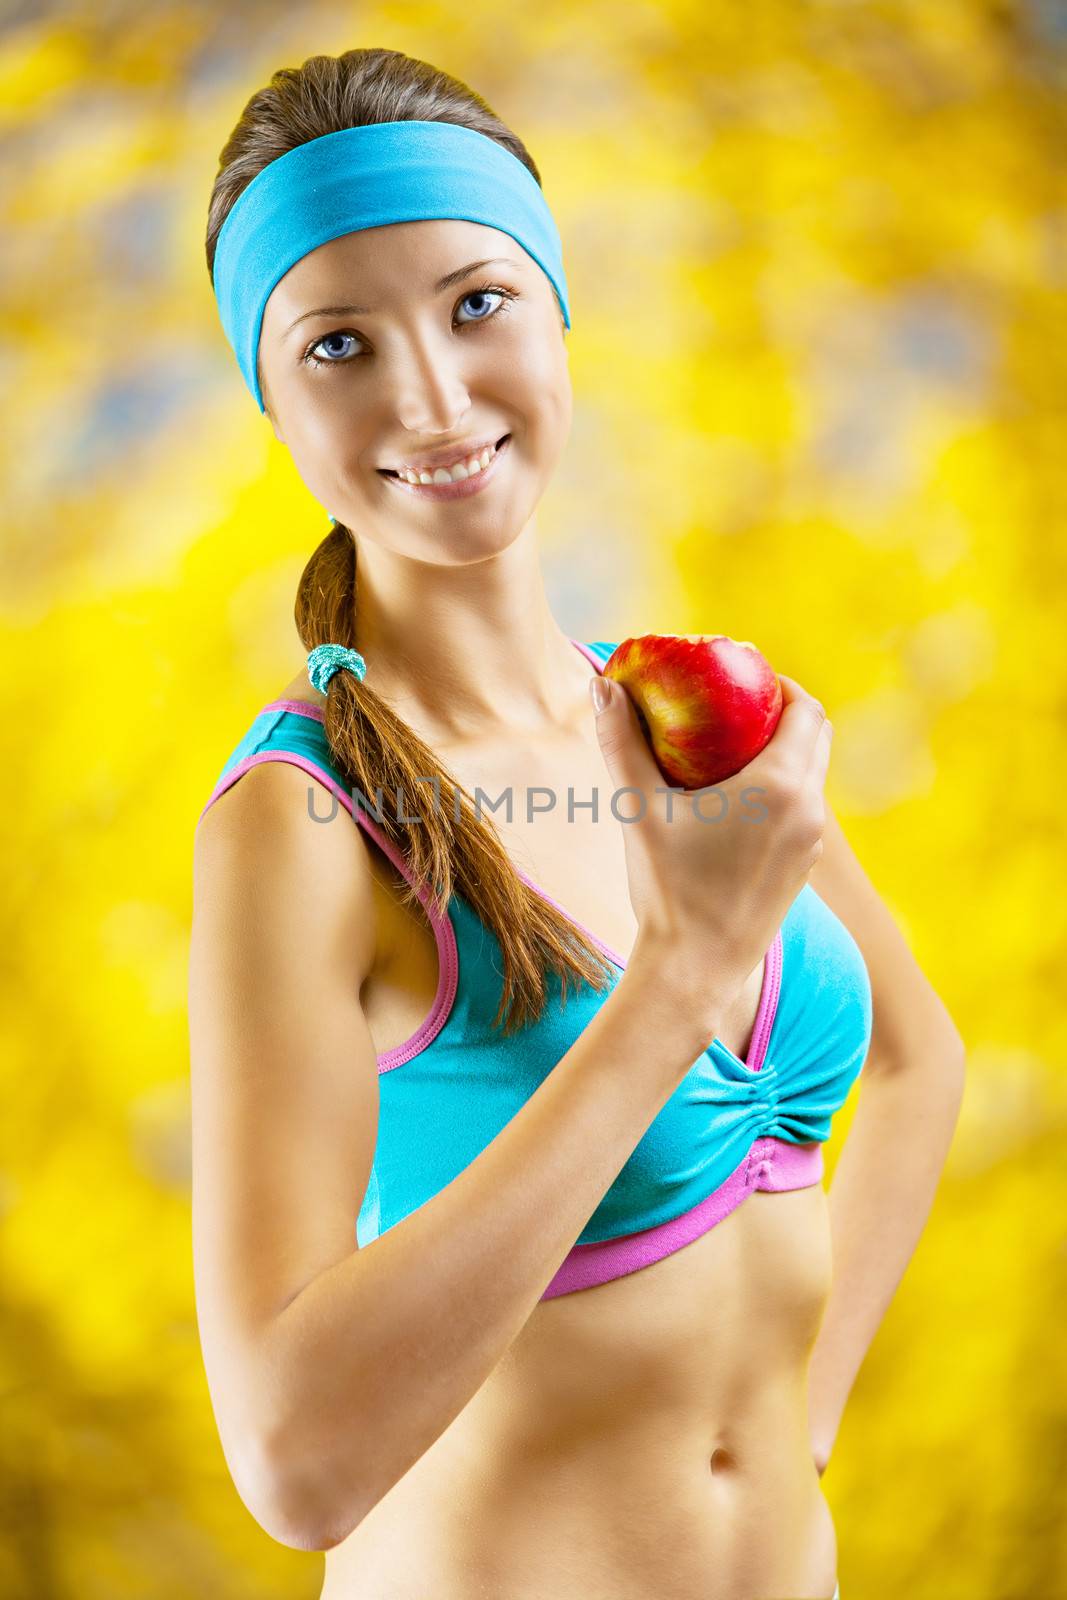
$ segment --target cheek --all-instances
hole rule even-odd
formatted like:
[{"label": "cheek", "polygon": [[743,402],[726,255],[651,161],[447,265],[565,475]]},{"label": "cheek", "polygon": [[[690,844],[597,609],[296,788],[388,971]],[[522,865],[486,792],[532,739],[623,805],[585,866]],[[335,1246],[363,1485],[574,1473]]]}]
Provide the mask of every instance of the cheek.
[{"label": "cheek", "polygon": [[565,350],[558,338],[554,342],[549,329],[543,339],[524,341],[522,348],[515,351],[514,359],[508,363],[508,388],[512,399],[531,421],[555,439],[569,429],[573,407],[573,396]]},{"label": "cheek", "polygon": [[300,409],[300,442],[305,451],[312,454],[334,456],[343,441],[348,444],[352,430],[345,426],[337,406],[326,404],[314,396],[303,398]]},{"label": "cheek", "polygon": [[358,469],[360,461],[370,446],[373,430],[356,406],[346,407],[314,400],[305,402],[301,408],[299,434],[294,443],[294,455],[298,447],[304,460],[321,472],[326,471],[334,475]]},{"label": "cheek", "polygon": [[361,443],[357,430],[343,424],[336,415],[314,406],[304,406],[299,409],[299,422],[294,421],[285,441],[299,476],[314,498],[327,505],[331,504],[341,486],[358,478]]},{"label": "cheek", "polygon": [[571,425],[573,408],[573,396],[568,369],[563,361],[550,364],[544,375],[542,408],[552,432],[554,448],[559,449],[564,444]]}]

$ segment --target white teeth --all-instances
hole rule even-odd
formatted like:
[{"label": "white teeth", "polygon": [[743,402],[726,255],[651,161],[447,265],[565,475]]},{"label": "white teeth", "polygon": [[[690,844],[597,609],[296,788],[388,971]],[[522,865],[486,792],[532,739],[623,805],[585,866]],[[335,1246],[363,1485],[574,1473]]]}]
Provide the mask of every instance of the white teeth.
[{"label": "white teeth", "polygon": [[413,484],[440,484],[464,480],[483,470],[496,453],[495,444],[484,448],[479,456],[472,456],[465,461],[458,462],[448,469],[439,467],[432,474],[425,470],[417,472],[413,469],[400,469],[398,475]]}]

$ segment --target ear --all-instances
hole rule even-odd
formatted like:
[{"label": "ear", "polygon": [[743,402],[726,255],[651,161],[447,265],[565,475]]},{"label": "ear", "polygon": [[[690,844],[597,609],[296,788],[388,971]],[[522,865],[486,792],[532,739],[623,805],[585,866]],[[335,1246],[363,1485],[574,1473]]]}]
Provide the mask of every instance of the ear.
[{"label": "ear", "polygon": [[281,444],[285,442],[272,410],[271,401],[268,387],[264,381],[262,373],[257,362],[256,375],[263,403],[264,413],[270,422],[275,437]]},{"label": "ear", "polygon": [[280,443],[285,443],[284,437],[280,430],[276,420],[269,406],[264,398],[264,411],[270,422],[275,437]]}]

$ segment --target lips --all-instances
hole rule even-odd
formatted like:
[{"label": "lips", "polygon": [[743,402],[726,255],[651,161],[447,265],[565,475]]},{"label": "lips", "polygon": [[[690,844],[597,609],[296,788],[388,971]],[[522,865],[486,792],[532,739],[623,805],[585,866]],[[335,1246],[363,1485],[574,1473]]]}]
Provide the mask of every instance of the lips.
[{"label": "lips", "polygon": [[440,502],[458,500],[466,500],[487,492],[496,479],[508,457],[513,436],[508,434],[503,436],[485,468],[467,478],[436,483],[413,483],[394,472],[378,469],[381,474],[388,478],[397,493],[428,501]]},{"label": "lips", "polygon": [[[466,461],[473,455],[478,455],[484,444],[477,449],[473,449],[466,455],[456,457],[452,462],[448,463],[449,467],[453,466],[459,461]],[[400,473],[394,469],[376,469],[381,475],[393,478],[400,478]],[[505,439],[509,438],[510,434],[505,434],[495,441],[494,449],[499,450]],[[418,470],[423,470],[431,472],[436,469],[428,465]]]}]

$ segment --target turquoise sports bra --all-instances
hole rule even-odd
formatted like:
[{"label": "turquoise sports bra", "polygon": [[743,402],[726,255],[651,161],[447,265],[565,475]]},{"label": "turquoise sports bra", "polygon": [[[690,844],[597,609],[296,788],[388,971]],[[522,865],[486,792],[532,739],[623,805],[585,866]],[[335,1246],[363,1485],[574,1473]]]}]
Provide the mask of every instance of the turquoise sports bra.
[{"label": "turquoise sports bra", "polygon": [[[689,1243],[722,1220],[754,1190],[793,1190],[819,1183],[824,1172],[821,1147],[867,1056],[872,1024],[871,988],[865,962],[849,931],[808,883],[790,907],[766,956],[759,1007],[746,1062],[715,1037],[652,1121],[541,1297],[552,1298],[635,1271]],[[428,1201],[463,1171],[505,1127],[585,1029],[609,993],[584,984],[561,1005],[561,979],[547,974],[548,1001],[539,1020],[505,1039],[492,1025],[501,998],[503,962],[499,943],[469,902],[454,892],[444,917],[435,914],[425,891],[419,895],[435,935],[439,958],[438,987],[427,1018],[409,1040],[379,1056],[380,1116],[372,1174],[356,1223],[357,1245],[364,1247]],[[280,699],[265,706],[229,758],[203,811],[255,764],[276,759],[297,765],[332,792],[408,881],[412,879],[398,850],[353,795],[331,758],[319,707]],[[616,645],[571,641],[600,670]],[[589,935],[621,974],[625,963],[594,935]],[[519,868],[528,886],[559,906]]]}]

